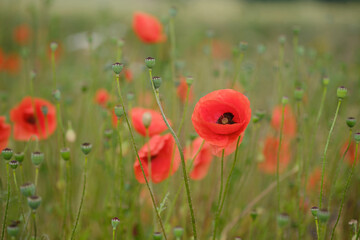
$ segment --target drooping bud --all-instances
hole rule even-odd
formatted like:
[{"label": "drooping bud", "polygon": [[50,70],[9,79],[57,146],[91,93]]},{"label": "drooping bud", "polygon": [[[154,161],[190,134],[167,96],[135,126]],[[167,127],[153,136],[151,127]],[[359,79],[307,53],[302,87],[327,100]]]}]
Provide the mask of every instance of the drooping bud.
[{"label": "drooping bud", "polygon": [[114,108],[115,115],[116,115],[119,120],[124,114],[124,111],[122,106],[120,105],[116,105]]},{"label": "drooping bud", "polygon": [[342,86],[337,89],[337,94],[338,98],[343,99],[347,96],[347,88],[346,88]]},{"label": "drooping bud", "polygon": [[2,151],[2,157],[7,161],[9,161],[12,157],[13,153],[12,149],[8,148],[4,148]]},{"label": "drooping bud", "polygon": [[356,123],[356,119],[353,117],[349,117],[348,119],[347,117],[346,123],[349,128],[353,128],[354,127]]},{"label": "drooping bud", "polygon": [[9,162],[10,167],[15,170],[18,166],[19,164],[19,162],[15,160],[13,160]]},{"label": "drooping bud", "polygon": [[152,119],[152,116],[150,112],[145,112],[142,116],[142,122],[144,126],[146,129],[150,127]]},{"label": "drooping bud", "polygon": [[40,205],[42,200],[42,198],[38,196],[31,196],[27,198],[27,201],[29,206],[32,210],[36,210]]},{"label": "drooping bud", "polygon": [[155,58],[150,57],[146,57],[148,58],[145,58],[145,63],[148,68],[151,69],[155,66]]},{"label": "drooping bud", "polygon": [[113,229],[116,229],[119,223],[120,223],[120,219],[116,217],[115,217],[113,218],[112,218],[111,222]]},{"label": "drooping bud", "polygon": [[35,185],[33,183],[27,182],[29,183],[26,183],[20,186],[20,191],[25,197],[29,197],[34,195],[35,193],[35,189],[36,191]]},{"label": "drooping bud", "polygon": [[39,166],[44,160],[44,153],[40,152],[34,152],[32,153],[31,154],[31,159],[32,163],[36,166]]},{"label": "drooping bud", "polygon": [[183,235],[184,231],[185,230],[181,227],[176,227],[173,229],[174,235],[175,237],[181,239]]},{"label": "drooping bud", "polygon": [[120,74],[123,69],[124,65],[121,63],[115,62],[117,63],[112,64],[112,70],[113,70],[115,74]]},{"label": "drooping bud", "polygon": [[14,156],[15,160],[19,162],[20,163],[22,163],[24,159],[24,153],[22,152],[17,152],[19,153],[15,153]]},{"label": "drooping bud", "polygon": [[68,161],[70,158],[70,149],[68,148],[62,148],[60,151],[61,158],[66,161]]},{"label": "drooping bud", "polygon": [[91,152],[92,148],[92,144],[90,143],[84,143],[81,145],[81,149],[84,154],[87,155]]},{"label": "drooping bud", "polygon": [[322,209],[318,211],[317,215],[320,222],[326,223],[328,220],[330,216],[330,214],[326,209]]}]

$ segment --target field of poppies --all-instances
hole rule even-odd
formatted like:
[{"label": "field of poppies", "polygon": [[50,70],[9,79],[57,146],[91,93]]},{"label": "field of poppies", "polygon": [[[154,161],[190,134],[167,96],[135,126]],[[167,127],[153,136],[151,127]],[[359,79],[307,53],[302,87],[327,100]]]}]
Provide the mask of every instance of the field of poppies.
[{"label": "field of poppies", "polygon": [[3,0],[0,6],[0,240],[27,239],[167,239],[217,240],[240,239],[332,239],[360,240],[360,180],[359,157],[360,130],[356,121],[360,116],[360,4],[291,3],[257,3],[229,1],[144,1],[114,2],[53,0],[23,1]]}]

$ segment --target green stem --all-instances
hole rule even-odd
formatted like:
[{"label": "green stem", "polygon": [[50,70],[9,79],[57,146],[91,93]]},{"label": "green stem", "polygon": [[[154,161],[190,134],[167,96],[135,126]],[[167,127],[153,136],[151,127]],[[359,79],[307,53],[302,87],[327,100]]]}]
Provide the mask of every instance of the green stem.
[{"label": "green stem", "polygon": [[39,172],[39,168],[40,167],[36,166],[35,171],[35,186],[37,189],[38,178]]},{"label": "green stem", "polygon": [[[119,157],[119,195],[119,202],[120,216],[121,218],[119,219],[123,219],[122,216],[122,207],[123,191],[124,181],[123,162],[122,144],[121,135],[120,120],[119,118],[117,122],[117,126],[119,141],[119,146],[120,150]],[[120,233],[122,233],[124,229],[123,228],[124,224],[121,224]]]},{"label": "green stem", "polygon": [[335,114],[335,116],[332,123],[327,139],[323,155],[322,167],[321,182],[320,192],[319,203],[319,209],[321,209],[322,205],[323,183],[324,185],[324,176],[326,161],[326,155],[328,147],[330,141],[331,135],[333,131],[338,114],[341,104],[342,100],[343,99],[339,98],[337,108]]},{"label": "green stem", "polygon": [[3,223],[2,230],[2,235],[1,240],[3,240],[5,235],[5,228],[7,216],[9,206],[10,196],[10,190],[11,192],[10,185],[10,179],[9,168],[9,164],[7,161],[6,165],[7,175],[7,198],[5,210]]},{"label": "green stem", "polygon": [[224,159],[225,149],[222,150],[221,162],[220,179],[220,189],[218,201],[217,206],[217,211],[215,217],[215,221],[213,233],[213,240],[215,240],[216,239],[217,227],[219,219],[221,204],[222,195],[223,189],[223,169]]},{"label": "green stem", "polygon": [[56,75],[55,64],[56,66],[55,61],[55,51],[51,51],[51,57],[52,69],[52,73],[54,88],[55,90],[57,87]]},{"label": "green stem", "polygon": [[149,69],[150,80],[153,91],[154,94],[158,105],[162,115],[163,119],[175,140],[175,142],[178,148],[180,154],[181,162],[183,173],[183,177],[187,195],[187,199],[190,211],[191,217],[191,221],[193,230],[193,234],[194,240],[197,240],[196,222],[195,217],[194,211],[193,209],[191,196],[189,184],[189,180],[186,169],[185,160],[182,148],[180,143],[176,134],[170,125],[166,117],[159,99],[159,94],[158,90],[155,89],[152,78],[152,71],[153,70]]},{"label": "green stem", "polygon": [[277,189],[277,196],[278,204],[277,210],[279,214],[281,210],[281,204],[280,206],[281,201],[280,192],[280,175],[279,170],[280,164],[279,159],[280,161],[280,155],[282,140],[283,134],[284,118],[285,104],[283,104],[282,108],[281,123],[279,137],[279,142],[277,154],[277,166],[276,171]]},{"label": "green stem", "polygon": [[33,220],[34,232],[34,239],[36,240],[37,236],[37,232],[36,217],[36,213],[37,212],[33,211],[32,216],[33,216]]},{"label": "green stem", "polygon": [[145,173],[144,170],[143,165],[140,159],[137,148],[135,142],[132,130],[126,111],[121,92],[119,75],[117,74],[116,73],[116,78],[118,93],[120,102],[124,111],[124,116],[130,133],[131,141],[132,144],[137,158],[143,175],[145,180],[146,185],[149,191],[152,201],[154,210],[155,210],[157,217],[164,235],[165,240],[167,240],[167,238],[165,230],[162,222],[161,217],[157,209],[157,207],[154,196],[151,189]]},{"label": "green stem", "polygon": [[187,110],[188,104],[189,94],[190,90],[190,86],[188,86],[186,93],[186,95],[183,111],[181,119],[177,133],[179,136],[181,133],[181,131],[184,123]]},{"label": "green stem", "polygon": [[327,90],[327,86],[325,85],[323,89],[323,92],[320,105],[320,110],[319,108],[318,114],[316,120],[315,126],[318,126],[320,118],[322,114],[323,109],[326,97]]},{"label": "green stem", "polygon": [[345,199],[346,194],[349,188],[350,183],[352,178],[356,163],[357,159],[357,155],[359,142],[356,143],[355,154],[355,159],[354,159],[350,173],[347,179],[347,180],[343,194],[339,211],[336,222],[333,228],[331,238],[332,239],[334,238],[334,234],[340,218],[341,214]]},{"label": "green stem", "polygon": [[113,230],[112,239],[115,240],[115,235],[116,229],[114,227]]},{"label": "green stem", "polygon": [[320,237],[319,222],[317,217],[315,217],[316,231],[317,235],[317,239],[319,240],[320,238]]},{"label": "green stem", "polygon": [[233,80],[232,84],[232,88],[234,88],[235,85],[238,78],[239,78],[241,66],[244,56],[244,54],[242,51],[239,56],[238,61],[237,59],[235,66],[236,64],[236,70]]},{"label": "green stem", "polygon": [[86,188],[87,172],[87,164],[88,158],[86,154],[85,157],[84,169],[83,178],[83,187],[81,199],[80,204],[77,215],[74,227],[72,231],[71,238],[69,239],[73,240],[75,236],[76,229],[79,221],[82,208],[84,199],[85,197]]},{"label": "green stem", "polygon": [[25,217],[22,206],[21,195],[18,187],[16,175],[16,171],[14,169],[13,171],[13,175],[15,187],[18,199],[19,208],[20,212],[20,214],[23,218],[25,221]]}]

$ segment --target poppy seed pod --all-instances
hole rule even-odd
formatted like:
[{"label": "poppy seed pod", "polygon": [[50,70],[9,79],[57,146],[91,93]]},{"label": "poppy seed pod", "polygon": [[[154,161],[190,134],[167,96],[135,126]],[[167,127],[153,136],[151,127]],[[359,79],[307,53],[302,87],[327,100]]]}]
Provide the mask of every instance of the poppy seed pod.
[{"label": "poppy seed pod", "polygon": [[109,139],[110,139],[113,133],[113,130],[111,129],[106,129],[104,132],[104,136]]},{"label": "poppy seed pod", "polygon": [[347,95],[347,88],[346,88],[343,86],[342,86],[338,88],[337,91],[337,97],[341,99],[344,99]]},{"label": "poppy seed pod", "polygon": [[61,99],[61,94],[60,90],[56,89],[57,90],[54,90],[52,94],[54,99],[57,101],[60,101]]},{"label": "poppy seed pod", "polygon": [[156,76],[152,78],[153,82],[154,88],[157,89],[161,86],[162,82],[162,81],[161,77]]},{"label": "poppy seed pod", "polygon": [[302,100],[304,94],[304,90],[301,88],[296,88],[294,92],[294,94],[295,100],[300,101]]},{"label": "poppy seed pod", "polygon": [[17,152],[19,153],[15,153],[14,156],[15,160],[19,162],[20,163],[22,163],[24,159],[24,153],[22,152]]},{"label": "poppy seed pod", "polygon": [[360,141],[360,132],[358,132],[354,134],[354,140],[357,142],[355,143],[359,143]]},{"label": "poppy seed pod", "polygon": [[123,110],[122,106],[118,105],[114,107],[114,109],[115,115],[118,116],[116,117],[120,119],[124,114],[124,108]]},{"label": "poppy seed pod", "polygon": [[237,236],[233,239],[236,240],[242,240],[242,238],[238,236]]},{"label": "poppy seed pod", "polygon": [[152,118],[152,116],[150,112],[145,112],[142,117],[142,122],[145,128],[148,129],[151,124]]},{"label": "poppy seed pod", "polygon": [[2,151],[2,157],[7,161],[11,159],[13,154],[13,153],[12,149],[8,148],[4,148]]},{"label": "poppy seed pod", "polygon": [[36,191],[35,185],[33,183],[27,182],[29,183],[26,183],[20,186],[20,191],[25,197],[29,197],[34,195],[35,193],[35,189]]},{"label": "poppy seed pod", "polygon": [[253,221],[255,221],[258,215],[257,210],[256,212],[255,210],[251,212],[250,215]]},{"label": "poppy seed pod", "polygon": [[169,9],[169,13],[170,17],[175,17],[177,14],[177,8],[176,7],[172,7]]},{"label": "poppy seed pod", "polygon": [[35,166],[39,166],[44,160],[44,153],[40,152],[35,152],[31,153],[31,160]]},{"label": "poppy seed pod", "polygon": [[245,52],[246,51],[248,47],[248,43],[243,41],[241,43],[240,41],[239,48],[242,52]]},{"label": "poppy seed pod", "polygon": [[163,236],[162,238],[162,233],[158,232],[155,232],[153,235],[153,239],[156,240],[162,240]]},{"label": "poppy seed pod", "polygon": [[187,77],[186,78],[186,82],[188,86],[191,86],[193,83],[193,77],[189,76]]},{"label": "poppy seed pod", "polygon": [[113,229],[116,229],[119,223],[120,223],[120,219],[116,217],[115,217],[113,218],[112,218],[111,222]]},{"label": "poppy seed pod", "polygon": [[326,209],[322,209],[318,211],[317,216],[320,222],[326,223],[328,220],[330,216],[330,214]]},{"label": "poppy seed pod", "polygon": [[127,96],[127,100],[130,101],[134,100],[134,96],[135,97],[133,93],[128,93]]},{"label": "poppy seed pod", "polygon": [[356,123],[356,119],[353,117],[349,117],[348,119],[347,117],[346,123],[349,128],[353,128],[354,127]]},{"label": "poppy seed pod", "polygon": [[124,66],[122,63],[115,62],[117,63],[112,64],[112,70],[113,70],[115,74],[120,74]]},{"label": "poppy seed pod", "polygon": [[319,209],[319,208],[315,206],[311,208],[311,214],[314,216],[312,217],[317,217],[317,216]]},{"label": "poppy seed pod", "polygon": [[87,155],[91,152],[92,148],[92,144],[90,143],[84,143],[81,145],[81,149],[84,154]]},{"label": "poppy seed pod", "polygon": [[180,238],[181,239],[183,235],[184,231],[185,230],[181,227],[176,227],[173,229],[174,235],[176,238]]},{"label": "poppy seed pod", "polygon": [[155,58],[150,57],[146,57],[148,58],[145,58],[145,63],[148,68],[151,69],[155,66]]},{"label": "poppy seed pod", "polygon": [[293,33],[295,36],[299,36],[298,35],[300,31],[300,27],[298,26],[294,26],[293,29]]},{"label": "poppy seed pod", "polygon": [[329,84],[330,80],[327,76],[325,77],[323,77],[322,82],[323,85],[326,86]]},{"label": "poppy seed pod", "polygon": [[7,232],[10,237],[14,237],[14,238],[18,235],[19,231],[19,227],[20,221],[12,221],[12,222],[9,226],[8,224],[7,231]]},{"label": "poppy seed pod", "polygon": [[40,205],[42,201],[42,198],[38,196],[31,196],[27,198],[27,201],[29,206],[32,210],[36,210]]},{"label": "poppy seed pod", "polygon": [[19,164],[19,162],[15,160],[13,160],[9,162],[10,167],[15,170],[18,166]]},{"label": "poppy seed pod", "polygon": [[284,214],[279,214],[277,217],[277,222],[280,227],[285,227],[287,224],[288,226],[288,224],[290,220],[289,215],[282,213]]},{"label": "poppy seed pod", "polygon": [[59,45],[55,42],[51,42],[53,43],[50,43],[50,48],[52,52],[55,52],[57,50],[58,46]]},{"label": "poppy seed pod", "polygon": [[288,103],[288,99],[289,101],[288,97],[284,96],[283,98],[282,96],[282,101],[281,101],[283,105],[289,104]]},{"label": "poppy seed pod", "polygon": [[63,148],[60,150],[60,154],[63,160],[68,161],[70,158],[70,149],[68,148]]}]

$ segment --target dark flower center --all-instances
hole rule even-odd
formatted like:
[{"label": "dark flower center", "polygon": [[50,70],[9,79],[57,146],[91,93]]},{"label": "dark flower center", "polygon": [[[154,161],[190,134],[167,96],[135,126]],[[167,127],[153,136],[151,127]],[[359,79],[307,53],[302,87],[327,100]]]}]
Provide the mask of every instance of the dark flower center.
[{"label": "dark flower center", "polygon": [[25,117],[24,117],[26,122],[33,125],[36,124],[36,119],[34,115],[32,114],[27,114],[29,115],[25,115]]},{"label": "dark flower center", "polygon": [[234,124],[235,122],[233,121],[234,115],[232,113],[228,112],[227,112],[223,114],[218,118],[217,123],[218,124],[226,125],[227,124]]}]

